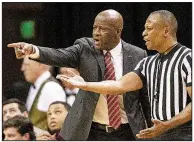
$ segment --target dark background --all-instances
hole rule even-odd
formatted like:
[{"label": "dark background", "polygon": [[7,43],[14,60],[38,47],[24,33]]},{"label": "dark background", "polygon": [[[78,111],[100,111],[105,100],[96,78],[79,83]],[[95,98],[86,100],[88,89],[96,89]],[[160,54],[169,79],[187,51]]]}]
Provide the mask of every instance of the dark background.
[{"label": "dark background", "polygon": [[[178,23],[178,32],[177,36],[180,43],[187,46],[187,47],[192,48],[192,3],[190,2],[185,3],[181,2],[159,3],[160,2],[154,3],[148,2],[144,3],[136,2],[119,3],[121,2],[93,3],[11,3],[3,2],[2,5],[2,90],[3,100],[10,96],[10,90],[15,82],[24,80],[23,74],[20,70],[22,60],[16,60],[14,50],[7,48],[7,44],[9,43],[21,41],[32,43],[36,45],[52,47],[53,48],[64,48],[68,46],[72,45],[75,39],[82,37],[91,37],[92,33],[92,28],[94,19],[97,14],[103,10],[110,9],[114,9],[121,13],[124,19],[124,27],[122,35],[122,39],[125,41],[140,47],[146,50],[145,44],[141,36],[144,29],[144,24],[146,19],[150,13],[156,10],[161,10],[163,9],[171,11],[176,16]],[[20,22],[24,20],[36,20],[35,33],[35,38],[28,40],[22,39],[20,32]],[[27,93],[20,91],[15,97],[23,98],[22,96]],[[156,53],[152,51],[148,51],[148,54],[151,55]]]}]

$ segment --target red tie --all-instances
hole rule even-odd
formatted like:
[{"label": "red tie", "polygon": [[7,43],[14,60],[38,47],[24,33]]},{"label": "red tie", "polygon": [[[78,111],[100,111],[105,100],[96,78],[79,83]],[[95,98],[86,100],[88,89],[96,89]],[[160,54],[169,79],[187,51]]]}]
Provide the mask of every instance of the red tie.
[{"label": "red tie", "polygon": [[[119,100],[118,95],[108,95],[107,93],[107,99],[108,111],[109,121],[109,125],[115,129],[117,129],[121,124],[120,108],[119,104]],[[111,60],[111,53],[109,52],[108,51],[105,55],[105,64],[106,68],[105,73],[105,79],[108,80],[116,80],[115,77],[115,73],[113,64]]]}]

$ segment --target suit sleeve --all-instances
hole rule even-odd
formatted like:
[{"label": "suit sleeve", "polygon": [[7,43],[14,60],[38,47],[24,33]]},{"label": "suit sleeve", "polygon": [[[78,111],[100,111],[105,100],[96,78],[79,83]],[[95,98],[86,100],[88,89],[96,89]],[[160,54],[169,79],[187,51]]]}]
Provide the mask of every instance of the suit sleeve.
[{"label": "suit sleeve", "polygon": [[79,63],[80,53],[83,47],[78,44],[73,44],[75,45],[66,48],[56,49],[45,47],[38,47],[39,51],[39,55],[40,55],[39,59],[36,59],[36,61],[53,66],[58,67],[68,67],[77,68]]}]

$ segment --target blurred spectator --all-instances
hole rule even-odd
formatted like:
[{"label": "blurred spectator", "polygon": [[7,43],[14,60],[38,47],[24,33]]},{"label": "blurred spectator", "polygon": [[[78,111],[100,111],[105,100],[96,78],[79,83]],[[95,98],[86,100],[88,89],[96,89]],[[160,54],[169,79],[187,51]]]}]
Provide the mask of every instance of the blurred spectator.
[{"label": "blurred spectator", "polygon": [[3,132],[5,136],[4,140],[35,140],[35,135],[33,127],[33,125],[30,120],[26,117],[22,116],[15,116],[11,118],[4,122],[3,127]]},{"label": "blurred spectator", "polygon": [[[67,101],[66,101],[71,107],[73,103],[74,103],[76,94],[78,93],[79,89],[80,88],[76,88],[68,84],[65,84],[65,82],[61,82],[64,88],[65,92],[67,96]],[[63,67],[59,68],[59,73],[64,75],[69,76],[80,75],[77,69],[66,67]]]},{"label": "blurred spectator", "polygon": [[31,60],[30,61],[27,55],[23,60],[23,65],[22,63],[21,71],[23,71],[25,79],[32,84],[29,91],[26,103],[27,109],[29,113],[29,117],[33,124],[35,126],[41,129],[46,130],[47,130],[47,118],[46,113],[50,104],[55,101],[66,101],[66,95],[63,89],[59,84],[57,80],[53,77],[49,71],[51,67],[47,65],[39,63],[35,61]]},{"label": "blurred spectator", "polygon": [[12,99],[9,99],[4,102],[3,103],[3,121],[5,121],[9,119],[10,118],[15,117],[13,116],[19,115],[23,116],[28,117],[28,114],[27,109],[25,105],[26,104],[21,101],[15,98],[10,98]]},{"label": "blurred spectator", "polygon": [[37,138],[37,140],[55,140],[56,133],[57,134],[58,134],[60,130],[61,129],[65,119],[71,107],[70,106],[68,103],[60,101],[57,101],[50,104],[47,114],[48,130],[51,133],[49,134],[45,134],[45,133],[41,135],[40,134]]},{"label": "blurred spectator", "polygon": [[[24,117],[28,117],[28,114],[27,109],[25,105],[26,104],[16,98],[12,98],[10,99],[9,99],[4,102],[3,103],[3,122],[7,121],[8,119],[13,117],[17,115],[24,116]],[[48,132],[43,130],[42,130],[36,127],[34,127],[34,131],[36,134],[36,136],[43,133],[43,132],[46,133]]]}]

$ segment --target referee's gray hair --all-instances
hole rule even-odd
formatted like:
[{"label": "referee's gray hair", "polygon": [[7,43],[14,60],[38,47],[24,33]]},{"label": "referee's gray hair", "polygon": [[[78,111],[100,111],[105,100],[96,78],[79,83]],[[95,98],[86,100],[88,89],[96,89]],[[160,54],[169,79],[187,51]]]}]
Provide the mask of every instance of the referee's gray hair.
[{"label": "referee's gray hair", "polygon": [[178,29],[178,25],[177,20],[173,13],[167,10],[157,10],[159,11],[155,11],[150,14],[151,15],[155,14],[159,14],[164,22],[165,22],[171,26],[173,36],[175,34],[176,35]]}]

